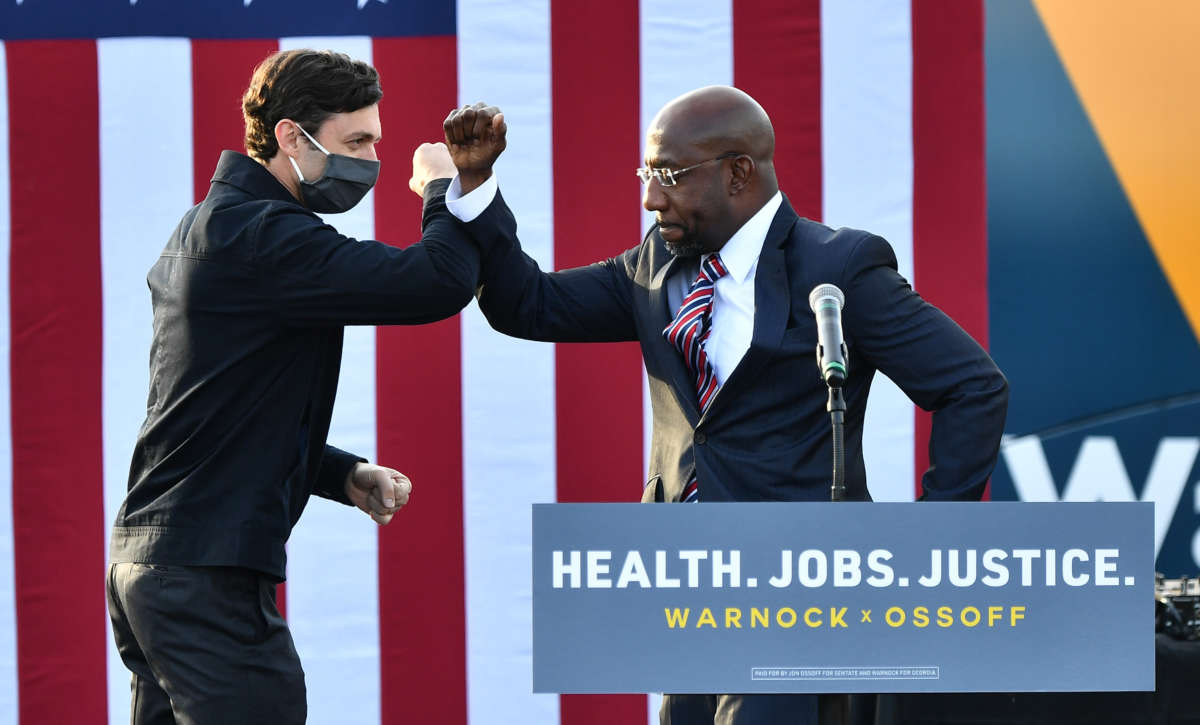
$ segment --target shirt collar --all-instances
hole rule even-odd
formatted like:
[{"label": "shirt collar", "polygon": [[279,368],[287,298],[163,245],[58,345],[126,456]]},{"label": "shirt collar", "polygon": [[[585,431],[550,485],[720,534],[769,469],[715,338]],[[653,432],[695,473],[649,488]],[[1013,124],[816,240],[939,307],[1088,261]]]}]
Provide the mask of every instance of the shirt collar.
[{"label": "shirt collar", "polygon": [[759,257],[772,221],[782,202],[782,194],[778,190],[726,243],[719,252],[721,261],[732,278],[740,284],[744,282]]}]

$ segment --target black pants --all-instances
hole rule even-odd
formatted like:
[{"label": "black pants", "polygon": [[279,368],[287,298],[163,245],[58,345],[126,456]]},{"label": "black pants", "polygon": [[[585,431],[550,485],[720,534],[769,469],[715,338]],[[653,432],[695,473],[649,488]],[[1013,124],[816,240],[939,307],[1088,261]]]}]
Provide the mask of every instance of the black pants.
[{"label": "black pants", "polygon": [[298,725],[305,722],[307,712],[304,676],[290,633],[275,604],[275,584],[268,577],[247,569],[224,567],[189,567],[120,563],[110,565],[107,584],[108,606],[118,650],[125,665],[132,671],[132,725],[247,725],[256,724]]}]

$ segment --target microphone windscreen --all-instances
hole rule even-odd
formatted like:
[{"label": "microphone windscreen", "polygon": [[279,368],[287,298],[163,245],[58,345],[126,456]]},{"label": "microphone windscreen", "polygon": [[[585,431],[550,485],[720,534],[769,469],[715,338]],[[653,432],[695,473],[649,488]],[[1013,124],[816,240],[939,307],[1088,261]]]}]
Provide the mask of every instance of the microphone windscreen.
[{"label": "microphone windscreen", "polygon": [[827,298],[835,299],[838,309],[844,308],[845,298],[843,293],[837,286],[827,283],[819,285],[812,290],[809,297],[810,307],[815,314],[822,299]]}]

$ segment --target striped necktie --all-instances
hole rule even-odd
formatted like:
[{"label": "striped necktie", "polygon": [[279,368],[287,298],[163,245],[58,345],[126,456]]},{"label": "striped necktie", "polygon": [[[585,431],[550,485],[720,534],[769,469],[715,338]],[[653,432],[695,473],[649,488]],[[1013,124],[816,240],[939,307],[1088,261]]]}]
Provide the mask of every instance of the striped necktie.
[{"label": "striped necktie", "polygon": [[[699,405],[702,416],[715,397],[719,384],[706,354],[705,345],[711,330],[711,315],[715,282],[728,273],[717,254],[709,256],[702,262],[700,272],[683,301],[674,319],[663,331],[665,338],[680,351],[688,368],[694,374]],[[680,497],[683,502],[698,501],[698,482],[694,473]]]}]

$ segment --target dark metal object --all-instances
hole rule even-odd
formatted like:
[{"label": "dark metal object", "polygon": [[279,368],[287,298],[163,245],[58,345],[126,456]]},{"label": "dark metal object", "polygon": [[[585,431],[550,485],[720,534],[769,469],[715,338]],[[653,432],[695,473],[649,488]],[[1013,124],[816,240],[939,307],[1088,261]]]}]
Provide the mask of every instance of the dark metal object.
[{"label": "dark metal object", "polygon": [[1155,631],[1164,633],[1176,639],[1189,641],[1200,640],[1200,579],[1184,577],[1180,579],[1166,580],[1160,573],[1156,576],[1155,591]]}]

